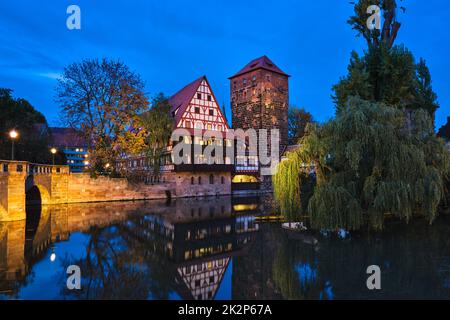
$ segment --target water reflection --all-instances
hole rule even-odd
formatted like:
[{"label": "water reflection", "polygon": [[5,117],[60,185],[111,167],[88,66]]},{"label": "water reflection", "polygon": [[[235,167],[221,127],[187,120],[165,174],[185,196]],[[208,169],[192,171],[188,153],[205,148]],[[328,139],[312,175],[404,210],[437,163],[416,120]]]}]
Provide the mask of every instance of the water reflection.
[{"label": "water reflection", "polygon": [[[274,299],[421,298],[450,298],[450,222],[443,217],[432,227],[418,221],[408,228],[392,223],[382,235],[363,233],[347,240],[327,239],[314,234],[299,234],[290,232],[273,223],[256,223],[255,216],[267,211],[269,201],[265,198],[224,198],[179,199],[169,203],[156,201],[146,202],[128,202],[51,206],[28,210],[27,221],[0,223],[0,298],[48,299]],[[366,267],[374,263],[382,268],[382,291],[369,291],[366,286]],[[82,291],[69,291],[66,287],[66,267],[75,264],[82,269]]]}]

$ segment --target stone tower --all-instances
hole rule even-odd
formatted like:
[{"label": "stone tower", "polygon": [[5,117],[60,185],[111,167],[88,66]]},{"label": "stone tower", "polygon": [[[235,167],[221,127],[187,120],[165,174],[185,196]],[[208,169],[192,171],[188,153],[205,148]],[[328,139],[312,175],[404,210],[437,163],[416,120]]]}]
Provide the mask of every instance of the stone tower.
[{"label": "stone tower", "polygon": [[288,82],[289,76],[276,66],[266,55],[250,62],[241,70],[230,78],[232,120],[233,128],[252,129],[280,129],[280,152],[283,152],[288,140],[288,121],[289,89]]},{"label": "stone tower", "polygon": [[[230,78],[232,121],[233,128],[237,129],[241,128],[245,130],[252,128],[257,130],[262,129],[268,130],[269,143],[268,150],[271,150],[270,141],[270,130],[278,128],[280,135],[279,150],[281,155],[288,143],[288,118],[289,96],[289,88],[288,81],[290,76],[277,67],[266,55],[250,62],[242,69]],[[260,177],[262,191],[270,191],[272,185],[270,176]]]}]

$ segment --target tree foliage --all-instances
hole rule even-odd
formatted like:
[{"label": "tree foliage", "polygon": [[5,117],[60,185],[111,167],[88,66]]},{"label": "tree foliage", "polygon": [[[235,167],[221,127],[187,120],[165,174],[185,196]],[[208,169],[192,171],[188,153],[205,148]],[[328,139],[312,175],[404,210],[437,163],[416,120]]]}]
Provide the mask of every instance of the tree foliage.
[{"label": "tree foliage", "polygon": [[[49,150],[49,142],[51,139],[51,133],[49,130],[47,122],[43,114],[38,111],[26,100],[21,98],[15,99],[12,95],[12,90],[8,89],[0,88],[0,159],[11,159],[11,140],[9,137],[10,130],[14,129],[19,132],[19,136],[15,142],[15,159],[18,160],[47,164],[52,163],[52,157]],[[63,155],[58,154],[55,159],[56,163],[65,163],[65,159]]]},{"label": "tree foliage", "polygon": [[[432,117],[438,107],[436,95],[432,89],[430,72],[423,58],[416,63],[413,55],[408,49],[401,45],[394,45],[400,25],[396,18],[397,4],[395,0],[360,0],[355,6],[355,14],[347,21],[356,31],[366,39],[368,46],[363,55],[359,56],[355,51],[352,52],[347,76],[342,78],[333,88],[335,93],[334,99],[338,113],[350,96],[358,96],[365,100],[384,103],[397,108],[411,110],[426,109]],[[379,6],[383,12],[384,23],[381,30],[367,28],[367,20],[369,16],[366,11],[367,7],[374,4]]]},{"label": "tree foliage", "polygon": [[89,144],[93,168],[100,169],[107,163],[114,163],[120,153],[135,145],[134,141],[129,141],[135,137],[128,132],[136,120],[139,112],[146,109],[148,105],[148,101],[143,91],[144,85],[139,75],[131,71],[124,63],[117,61],[92,59],[72,64],[65,68],[57,87],[57,100],[61,107],[62,120],[70,127],[80,130]]},{"label": "tree foliage", "polygon": [[[382,229],[386,214],[391,214],[408,222],[414,215],[425,216],[431,224],[436,216],[439,203],[443,196],[443,180],[450,168],[450,158],[442,140],[434,136],[432,120],[426,111],[419,109],[411,113],[411,126],[407,126],[405,113],[395,108],[379,103],[372,103],[353,96],[333,120],[321,126],[309,126],[307,135],[300,141],[303,147],[289,154],[288,159],[282,162],[274,180],[275,193],[277,201],[288,216],[292,212],[300,212],[299,193],[301,182],[297,171],[297,178],[292,178],[300,163],[310,163],[316,165],[317,184],[308,205],[308,212],[313,227],[317,229],[333,229],[344,228],[350,230],[359,229],[367,221],[373,229]],[[293,200],[294,195],[298,200]]]},{"label": "tree foliage", "polygon": [[294,106],[290,106],[288,114],[288,140],[290,145],[297,144],[299,140],[305,133],[306,125],[314,121],[312,115],[303,108],[298,108]]},{"label": "tree foliage", "polygon": [[[399,31],[401,24],[397,19],[397,5],[396,0],[359,0],[354,7],[354,15],[349,18],[347,22],[351,25],[354,30],[356,30],[359,36],[363,36],[367,43],[369,48],[384,46],[391,49]],[[384,21],[380,31],[376,28],[370,29],[367,26],[367,21],[370,14],[367,13],[367,9],[373,5],[379,6],[383,13],[383,19]],[[404,12],[405,8],[400,7]]]},{"label": "tree foliage", "polygon": [[173,127],[173,122],[170,113],[171,107],[166,97],[161,92],[152,99],[151,108],[150,110],[142,114],[139,119],[141,126],[145,133],[144,138],[146,149],[145,151],[148,158],[153,164],[154,174],[159,175],[159,160],[163,152],[165,151],[171,135]]}]

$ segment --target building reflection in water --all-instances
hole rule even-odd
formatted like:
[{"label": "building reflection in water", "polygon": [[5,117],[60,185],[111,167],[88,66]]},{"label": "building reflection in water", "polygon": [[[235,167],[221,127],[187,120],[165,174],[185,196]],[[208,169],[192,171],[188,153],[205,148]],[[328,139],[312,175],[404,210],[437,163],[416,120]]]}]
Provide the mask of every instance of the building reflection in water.
[{"label": "building reflection in water", "polygon": [[[44,207],[28,211],[27,221],[0,223],[0,298],[119,299],[203,299],[224,298],[224,290],[231,299],[359,299],[450,298],[450,220],[444,217],[439,218],[432,227],[418,221],[408,225],[392,223],[381,233],[360,233],[347,240],[329,239],[310,234],[302,235],[288,232],[275,223],[256,223],[255,216],[266,210],[267,200],[256,198],[225,198],[177,199],[170,203],[160,201],[104,203]],[[380,265],[382,272],[382,291],[368,291],[366,285],[366,267],[373,264]],[[82,291],[68,291],[66,287],[66,267],[73,264],[79,265],[82,271]],[[42,281],[45,272],[50,275]]]},{"label": "building reflection in water", "polygon": [[[72,233],[81,232],[89,236],[85,258],[63,261],[63,265],[78,264],[83,271],[83,290],[75,293],[65,290],[62,285],[61,297],[90,298],[170,298],[171,291],[183,299],[210,299],[214,298],[233,256],[240,253],[251,242],[258,230],[253,214],[258,211],[258,198],[253,198],[251,204],[227,197],[201,199],[177,199],[168,204],[162,201],[104,203],[55,206],[48,206],[40,208],[29,208],[27,221],[23,221],[0,224],[0,292],[12,296],[17,295],[18,289],[26,284],[28,271],[52,249],[53,244],[69,239]],[[133,293],[128,292],[133,281],[141,282]],[[66,284],[63,280],[65,268],[61,267],[60,284]],[[51,258],[55,259],[56,253],[52,252]]]}]

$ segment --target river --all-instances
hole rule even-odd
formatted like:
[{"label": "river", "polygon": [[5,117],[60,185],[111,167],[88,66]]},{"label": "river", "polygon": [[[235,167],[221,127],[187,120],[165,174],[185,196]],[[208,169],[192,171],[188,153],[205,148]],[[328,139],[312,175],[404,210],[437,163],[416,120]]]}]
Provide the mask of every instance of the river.
[{"label": "river", "polygon": [[[283,229],[278,222],[259,222],[255,217],[271,210],[267,199],[255,197],[244,198],[214,197],[199,199],[177,199],[170,202],[158,201],[103,203],[33,207],[28,208],[26,221],[0,223],[0,299],[195,299],[199,300],[222,299],[450,299],[450,217],[441,217],[431,227],[424,221],[416,221],[407,226],[400,222],[390,222],[382,233],[359,232],[344,239],[323,236],[319,233],[297,233]],[[366,283],[369,276],[366,272],[369,265],[378,265],[381,271],[381,290],[368,290]],[[67,285],[69,266],[77,266],[80,272],[81,290],[70,290]]]}]

